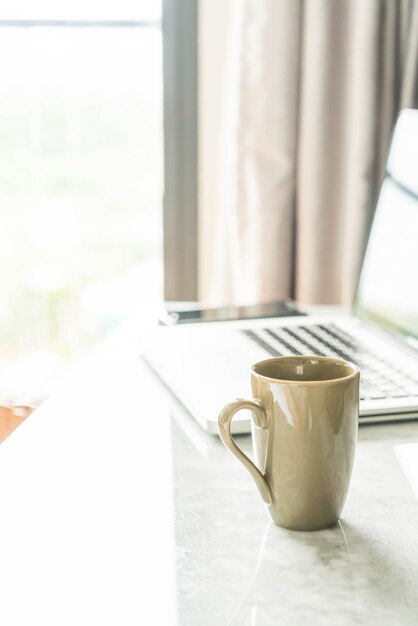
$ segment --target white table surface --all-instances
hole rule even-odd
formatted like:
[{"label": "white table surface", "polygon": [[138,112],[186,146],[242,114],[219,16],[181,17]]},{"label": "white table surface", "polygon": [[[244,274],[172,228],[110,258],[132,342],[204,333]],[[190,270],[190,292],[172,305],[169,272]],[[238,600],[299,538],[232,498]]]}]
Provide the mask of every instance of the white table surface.
[{"label": "white table surface", "polygon": [[[163,389],[139,358],[135,333],[128,323],[66,377],[51,397],[0,446],[0,623],[4,626],[125,625],[238,626],[296,626],[374,624],[381,626],[417,625],[418,617],[418,422],[361,427],[352,483],[340,525],[317,533],[292,532],[273,526],[250,477],[215,437],[207,435],[166,395]],[[239,444],[249,453],[250,438],[241,436]]]}]

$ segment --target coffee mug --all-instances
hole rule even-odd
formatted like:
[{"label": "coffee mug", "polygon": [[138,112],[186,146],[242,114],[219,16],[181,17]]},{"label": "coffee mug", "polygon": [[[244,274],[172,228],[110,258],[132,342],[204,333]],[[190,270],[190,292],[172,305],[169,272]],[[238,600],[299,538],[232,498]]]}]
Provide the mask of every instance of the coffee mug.
[{"label": "coffee mug", "polygon": [[[311,531],[329,527],[338,521],[347,495],[353,464],[357,437],[359,406],[359,370],[355,365],[340,359],[312,356],[287,356],[268,359],[257,363],[251,369],[252,400],[239,399],[226,405],[219,415],[218,424],[219,435],[226,447],[235,455],[251,474],[274,522],[278,525],[289,529]],[[255,464],[241,451],[232,438],[231,427],[233,417],[240,409],[250,409],[252,418],[251,423]]]}]

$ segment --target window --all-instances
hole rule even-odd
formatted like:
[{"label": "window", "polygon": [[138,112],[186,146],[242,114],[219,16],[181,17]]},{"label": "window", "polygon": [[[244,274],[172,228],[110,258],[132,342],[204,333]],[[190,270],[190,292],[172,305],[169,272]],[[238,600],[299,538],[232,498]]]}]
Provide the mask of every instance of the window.
[{"label": "window", "polygon": [[28,351],[49,350],[68,357],[98,340],[107,329],[140,304],[141,294],[158,297],[162,291],[161,255],[162,239],[163,160],[162,139],[162,59],[161,8],[159,0],[120,0],[103,4],[96,0],[69,0],[57,3],[52,0],[15,0],[1,4],[0,12],[0,53],[3,60],[0,66],[0,282],[2,289],[0,304],[0,364]]}]

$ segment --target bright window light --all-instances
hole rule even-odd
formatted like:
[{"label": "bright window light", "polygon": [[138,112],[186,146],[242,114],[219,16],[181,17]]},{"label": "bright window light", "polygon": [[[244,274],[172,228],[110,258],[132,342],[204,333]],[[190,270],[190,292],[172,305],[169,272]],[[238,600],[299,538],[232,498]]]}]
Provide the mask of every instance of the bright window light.
[{"label": "bright window light", "polygon": [[15,20],[19,19],[30,20],[135,20],[159,20],[161,16],[161,0],[115,0],[111,1],[93,0],[69,0],[57,2],[57,0],[8,0],[1,2],[0,11],[0,20]]},{"label": "bright window light", "polygon": [[[52,0],[15,0],[1,4],[0,12],[0,102],[0,278],[2,289],[0,304],[0,364],[29,351],[48,350],[64,356],[76,354],[102,337],[109,328],[141,305],[141,298],[158,298],[161,291],[162,187],[162,79],[161,4],[155,1],[125,0],[111,3],[83,0],[58,3]],[[122,20],[156,21],[147,25],[30,25],[10,25],[3,20]]]}]

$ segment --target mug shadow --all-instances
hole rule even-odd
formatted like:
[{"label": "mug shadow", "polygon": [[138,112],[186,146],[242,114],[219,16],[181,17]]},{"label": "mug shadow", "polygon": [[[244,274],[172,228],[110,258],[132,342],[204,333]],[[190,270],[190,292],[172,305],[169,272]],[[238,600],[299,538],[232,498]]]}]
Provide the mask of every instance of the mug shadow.
[{"label": "mug shadow", "polygon": [[260,548],[259,557],[253,579],[245,596],[228,623],[234,626],[269,626],[277,623],[283,626],[298,626],[304,622],[312,626],[336,625],[349,626],[356,624],[378,624],[382,626],[418,623],[418,557],[418,546],[414,546],[416,554],[407,561],[371,534],[351,523],[341,522],[323,531],[310,532],[288,531],[268,522]]}]

